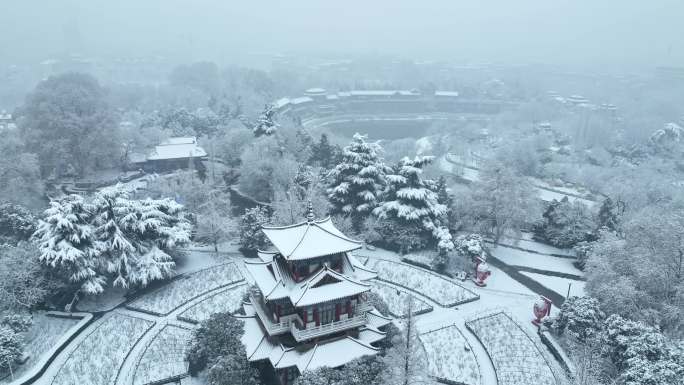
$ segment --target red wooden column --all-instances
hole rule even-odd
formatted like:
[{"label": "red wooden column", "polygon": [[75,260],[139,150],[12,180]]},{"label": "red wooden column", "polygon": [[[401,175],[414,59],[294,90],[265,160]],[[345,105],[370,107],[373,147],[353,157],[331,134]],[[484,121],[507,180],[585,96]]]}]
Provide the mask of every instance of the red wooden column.
[{"label": "red wooden column", "polygon": [[340,319],[341,308],[341,304],[340,303],[336,303],[335,306],[335,321],[339,321]]},{"label": "red wooden column", "polygon": [[346,309],[345,309],[348,316],[350,318],[352,317],[352,313],[351,300],[347,300],[346,303]]},{"label": "red wooden column", "polygon": [[302,318],[303,322],[303,327],[305,330],[308,322],[308,311],[307,309],[303,309],[303,314]]},{"label": "red wooden column", "polygon": [[319,316],[318,307],[314,307],[313,312],[313,316],[315,323],[316,326],[320,326],[320,321]]}]

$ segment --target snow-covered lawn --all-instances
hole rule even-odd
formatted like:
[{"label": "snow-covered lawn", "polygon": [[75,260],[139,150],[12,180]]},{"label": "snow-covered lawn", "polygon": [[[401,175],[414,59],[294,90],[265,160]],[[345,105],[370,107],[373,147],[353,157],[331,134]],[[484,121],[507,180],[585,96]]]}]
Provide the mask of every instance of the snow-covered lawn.
[{"label": "snow-covered lawn", "polygon": [[570,296],[584,296],[585,282],[576,280],[540,274],[521,271],[520,273],[533,279],[549,289],[565,297],[568,292],[568,285],[570,282]]},{"label": "snow-covered lawn", "polygon": [[178,318],[184,320],[197,323],[201,322],[209,318],[212,314],[222,312],[228,312],[232,313],[236,311],[241,307],[243,298],[250,286],[246,283],[242,283],[221,291],[213,295],[189,308],[179,315]]},{"label": "snow-covered lawn", "polygon": [[[23,334],[25,343],[24,352],[30,357],[23,365],[13,366],[13,373],[15,378],[19,378],[41,360],[42,356],[57,344],[60,338],[66,334],[72,327],[78,324],[80,320],[77,318],[66,318],[47,316],[45,312],[35,312],[32,317],[33,323],[27,332]],[[11,377],[7,371],[7,377],[0,380],[0,384],[11,382]]]},{"label": "snow-covered lawn", "polygon": [[389,311],[393,317],[402,318],[407,316],[406,306],[409,296],[413,296],[414,301],[412,314],[421,314],[432,311],[432,307],[427,303],[408,291],[399,287],[395,287],[377,280],[372,280],[373,287],[372,292],[377,293],[389,307]]},{"label": "snow-covered lawn", "polygon": [[403,263],[378,259],[369,261],[369,266],[375,269],[378,273],[378,278],[415,291],[431,299],[441,305],[447,307],[454,306],[458,304],[471,301],[479,298],[476,294],[458,284],[454,281],[427,270],[419,268]]},{"label": "snow-covered lawn", "polygon": [[539,348],[515,321],[505,313],[500,312],[466,322],[467,327],[476,335],[490,356],[495,369],[499,385],[527,385],[531,384],[546,385],[558,385],[551,368]]},{"label": "snow-covered lawn", "polygon": [[52,385],[103,385],[114,384],[119,370],[127,354],[139,340],[154,324],[150,321],[118,314],[112,314],[108,318],[98,325],[78,346],[70,355],[53,380]]},{"label": "snow-covered lawn", "polygon": [[509,265],[523,266],[537,269],[577,275],[581,276],[583,273],[573,265],[573,259],[567,258],[556,257],[519,250],[514,248],[497,245],[492,248],[490,244],[490,253],[497,258]]},{"label": "snow-covered lawn", "polygon": [[481,381],[480,368],[471,347],[461,332],[455,324],[442,328],[420,334],[419,337],[425,349],[428,362],[428,373],[432,376],[452,382],[460,383],[470,385],[479,385]]},{"label": "snow-covered lawn", "polygon": [[145,349],[140,360],[136,366],[133,385],[140,385],[169,378],[187,373],[188,365],[185,357],[192,334],[192,330],[170,325],[167,325],[159,332]]},{"label": "snow-covered lawn", "polygon": [[571,257],[575,257],[575,252],[571,249],[563,249],[535,241],[532,233],[524,232],[523,231],[521,239],[515,238],[502,238],[500,243],[513,246],[543,254],[566,256]]},{"label": "snow-covered lawn", "polygon": [[150,293],[144,295],[134,301],[126,307],[158,315],[166,315],[191,300],[205,293],[236,282],[243,280],[243,277],[236,265],[233,262],[211,267],[194,273],[179,277],[167,285],[161,287]]}]

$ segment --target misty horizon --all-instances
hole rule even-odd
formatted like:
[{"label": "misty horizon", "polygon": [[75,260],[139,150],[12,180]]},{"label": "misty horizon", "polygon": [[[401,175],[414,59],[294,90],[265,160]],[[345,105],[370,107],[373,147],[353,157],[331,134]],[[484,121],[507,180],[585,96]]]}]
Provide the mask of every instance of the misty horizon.
[{"label": "misty horizon", "polygon": [[190,1],[70,1],[42,3],[36,0],[4,5],[0,18],[2,27],[0,56],[5,63],[30,63],[77,54],[95,58],[163,56],[176,62],[213,61],[223,65],[230,63],[256,63],[276,54],[340,57],[359,55],[388,55],[419,60],[453,61],[459,63],[498,63],[506,65],[544,64],[611,73],[625,72],[662,66],[684,66],[684,27],[678,20],[684,12],[684,3],[670,0],[645,3],[638,1],[516,1],[452,2],[373,1],[371,5],[360,1],[333,3],[309,0],[278,4],[261,1],[247,3],[210,0]]}]

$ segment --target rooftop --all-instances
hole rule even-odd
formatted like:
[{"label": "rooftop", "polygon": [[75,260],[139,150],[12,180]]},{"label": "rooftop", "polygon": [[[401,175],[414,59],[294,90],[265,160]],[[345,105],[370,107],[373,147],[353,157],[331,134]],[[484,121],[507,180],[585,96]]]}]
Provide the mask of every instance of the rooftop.
[{"label": "rooftop", "polygon": [[358,249],[362,247],[362,242],[350,239],[340,232],[334,225],[329,217],[319,221],[311,220],[288,226],[278,227],[268,227],[264,226],[262,230],[281,255],[288,261],[298,260],[302,260],[339,253],[347,252]]},{"label": "rooftop", "polygon": [[372,287],[364,281],[377,277],[376,273],[366,268],[352,256],[346,255],[343,258],[342,273],[336,272],[325,265],[307,279],[301,282],[294,281],[289,273],[288,268],[280,258],[269,261],[245,261],[245,266],[254,279],[256,284],[266,300],[272,300],[288,298],[295,307],[307,306],[330,300],[347,297],[369,291]]},{"label": "rooftop", "polygon": [[196,138],[192,137],[173,137],[165,140],[154,148],[155,149],[147,156],[147,160],[154,160],[175,159],[201,157],[207,156],[207,153],[200,147],[197,144]]},{"label": "rooftop", "polygon": [[276,343],[267,336],[256,317],[251,304],[245,304],[246,316],[242,317],[245,331],[242,338],[242,342],[245,346],[249,361],[258,361],[268,359],[274,368],[278,369],[296,366],[300,373],[310,370],[314,370],[324,366],[333,368],[341,366],[354,359],[367,355],[374,355],[380,350],[370,344],[380,339],[383,332],[373,329],[365,329],[361,331],[358,339],[349,336],[338,339],[325,341],[296,347],[288,347]]}]

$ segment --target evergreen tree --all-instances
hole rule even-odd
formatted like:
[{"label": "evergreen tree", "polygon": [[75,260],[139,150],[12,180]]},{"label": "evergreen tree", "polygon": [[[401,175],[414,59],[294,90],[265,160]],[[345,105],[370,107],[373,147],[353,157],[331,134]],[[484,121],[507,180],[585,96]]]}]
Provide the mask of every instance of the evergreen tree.
[{"label": "evergreen tree", "polygon": [[150,281],[166,278],[172,275],[175,264],[169,253],[177,247],[189,243],[191,226],[185,218],[181,205],[168,198],[159,200],[146,199],[141,201],[129,199],[128,193],[118,186],[113,188],[105,189],[97,194],[94,203],[96,214],[94,218],[95,232],[98,240],[97,247],[107,273],[114,276],[114,285],[126,288],[133,284],[145,287]]},{"label": "evergreen tree", "polygon": [[381,148],[379,144],[366,142],[366,137],[357,133],[350,144],[344,148],[341,161],[328,175],[330,182],[328,192],[328,196],[332,206],[332,213],[346,215],[355,218],[361,218],[369,213],[378,205],[380,192],[384,183],[384,176],[388,170],[380,157]]},{"label": "evergreen tree", "polygon": [[585,342],[588,338],[595,337],[602,328],[606,315],[601,309],[597,299],[589,297],[578,297],[574,296],[567,299],[561,307],[559,315],[553,321],[553,328],[560,334],[567,332],[572,337],[581,342]]},{"label": "evergreen tree", "polygon": [[261,230],[261,226],[268,224],[270,221],[270,216],[268,210],[261,206],[255,206],[257,207],[246,209],[241,218],[240,231],[240,236],[239,236],[241,248],[244,250],[253,252],[266,246],[268,242],[266,237]]},{"label": "evergreen tree", "polygon": [[106,281],[105,277],[99,270],[101,266],[98,257],[97,238],[91,222],[95,207],[84,200],[80,195],[70,195],[50,203],[50,208],[46,209],[44,219],[39,222],[38,228],[34,236],[37,240],[40,254],[39,258],[42,263],[54,269],[71,283],[79,286],[74,297],[75,301],[79,293],[94,294],[102,292]]},{"label": "evergreen tree", "polygon": [[274,121],[276,112],[273,105],[267,104],[264,108],[263,112],[261,113],[253,127],[253,132],[256,137],[264,135],[271,135],[275,133],[279,125]]},{"label": "evergreen tree", "polygon": [[625,208],[624,202],[619,200],[615,202],[608,196],[603,202],[599,210],[598,217],[598,228],[605,227],[612,231],[618,231],[619,228],[620,218],[624,212]]},{"label": "evergreen tree", "polygon": [[398,227],[413,226],[422,230],[426,236],[433,236],[441,253],[454,249],[452,239],[448,229],[442,225],[449,209],[444,205],[439,203],[437,194],[430,187],[435,185],[432,181],[422,180],[421,175],[424,167],[433,161],[433,157],[423,156],[412,159],[403,158],[395,169],[393,174],[386,176],[387,187],[384,193],[384,200],[373,212],[381,219],[386,219],[395,223]]},{"label": "evergreen tree", "polygon": [[337,156],[338,157],[340,150],[338,146],[330,145],[328,137],[325,133],[321,135],[319,142],[312,145],[311,154],[309,161],[312,165],[324,168],[325,169],[330,169],[334,167]]}]

